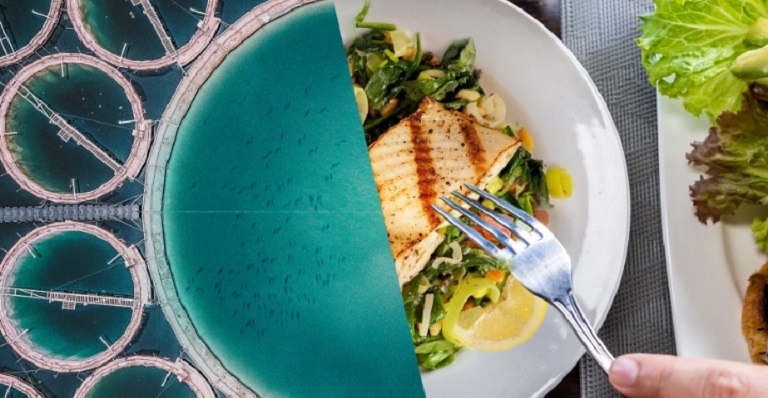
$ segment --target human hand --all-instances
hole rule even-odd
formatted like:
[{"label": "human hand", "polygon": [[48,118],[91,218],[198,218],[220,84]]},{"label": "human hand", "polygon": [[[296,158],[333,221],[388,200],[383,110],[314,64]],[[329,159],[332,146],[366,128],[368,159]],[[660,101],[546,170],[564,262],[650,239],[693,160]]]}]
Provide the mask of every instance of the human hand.
[{"label": "human hand", "polygon": [[629,398],[697,397],[702,398],[727,397],[731,398],[752,397],[768,397],[768,366],[750,364],[718,360],[681,358],[667,355],[641,354],[629,354],[616,358],[609,371],[609,381],[618,391]]}]

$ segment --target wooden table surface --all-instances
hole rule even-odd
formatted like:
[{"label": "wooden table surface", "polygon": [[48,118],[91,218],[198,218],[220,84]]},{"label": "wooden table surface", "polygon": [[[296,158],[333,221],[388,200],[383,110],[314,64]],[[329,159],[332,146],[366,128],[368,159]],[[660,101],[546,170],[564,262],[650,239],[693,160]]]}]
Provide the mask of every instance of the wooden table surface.
[{"label": "wooden table surface", "polygon": [[[560,38],[561,36],[561,0],[507,0],[518,6],[540,21],[551,31]],[[556,388],[546,395],[547,398],[576,398],[580,396],[580,378],[578,364],[563,380]]]}]

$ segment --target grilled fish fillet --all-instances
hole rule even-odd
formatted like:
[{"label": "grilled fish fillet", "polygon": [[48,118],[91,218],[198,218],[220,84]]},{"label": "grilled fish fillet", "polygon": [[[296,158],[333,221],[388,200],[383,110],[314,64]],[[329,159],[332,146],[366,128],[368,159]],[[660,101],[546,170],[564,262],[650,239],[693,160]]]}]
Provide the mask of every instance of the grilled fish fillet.
[{"label": "grilled fish fillet", "polygon": [[437,229],[443,220],[429,207],[437,202],[439,196],[448,195],[455,190],[462,190],[463,183],[472,183],[482,188],[507,165],[521,144],[518,140],[499,131],[479,125],[474,118],[457,111],[446,110],[442,105],[428,97],[420,105],[417,111],[394,126],[370,146],[369,153],[383,211],[390,244],[395,260],[400,286],[413,278],[422,269],[444,237]]}]

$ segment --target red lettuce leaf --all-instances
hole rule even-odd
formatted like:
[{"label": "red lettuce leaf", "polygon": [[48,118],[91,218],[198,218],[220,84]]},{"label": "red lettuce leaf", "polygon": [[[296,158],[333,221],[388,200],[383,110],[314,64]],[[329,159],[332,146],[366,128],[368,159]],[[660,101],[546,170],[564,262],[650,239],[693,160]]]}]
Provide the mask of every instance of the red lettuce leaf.
[{"label": "red lettuce leaf", "polygon": [[686,155],[690,164],[705,167],[705,174],[690,187],[690,194],[698,220],[706,225],[707,221],[717,222],[722,215],[732,214],[742,204],[768,204],[768,114],[766,103],[756,97],[764,87],[755,86],[744,94],[741,110],[735,113],[728,111],[721,114],[716,121],[716,126],[710,128],[708,137],[702,142],[692,143],[693,150]]}]

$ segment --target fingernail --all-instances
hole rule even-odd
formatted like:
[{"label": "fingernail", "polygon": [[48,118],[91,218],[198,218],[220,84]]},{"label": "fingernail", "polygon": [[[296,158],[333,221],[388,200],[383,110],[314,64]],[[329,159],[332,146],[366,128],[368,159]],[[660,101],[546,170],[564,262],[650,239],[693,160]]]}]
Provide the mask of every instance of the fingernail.
[{"label": "fingernail", "polygon": [[609,375],[610,382],[615,386],[620,387],[631,387],[635,384],[639,370],[637,362],[631,359],[624,357],[620,357],[615,359],[610,368]]}]

